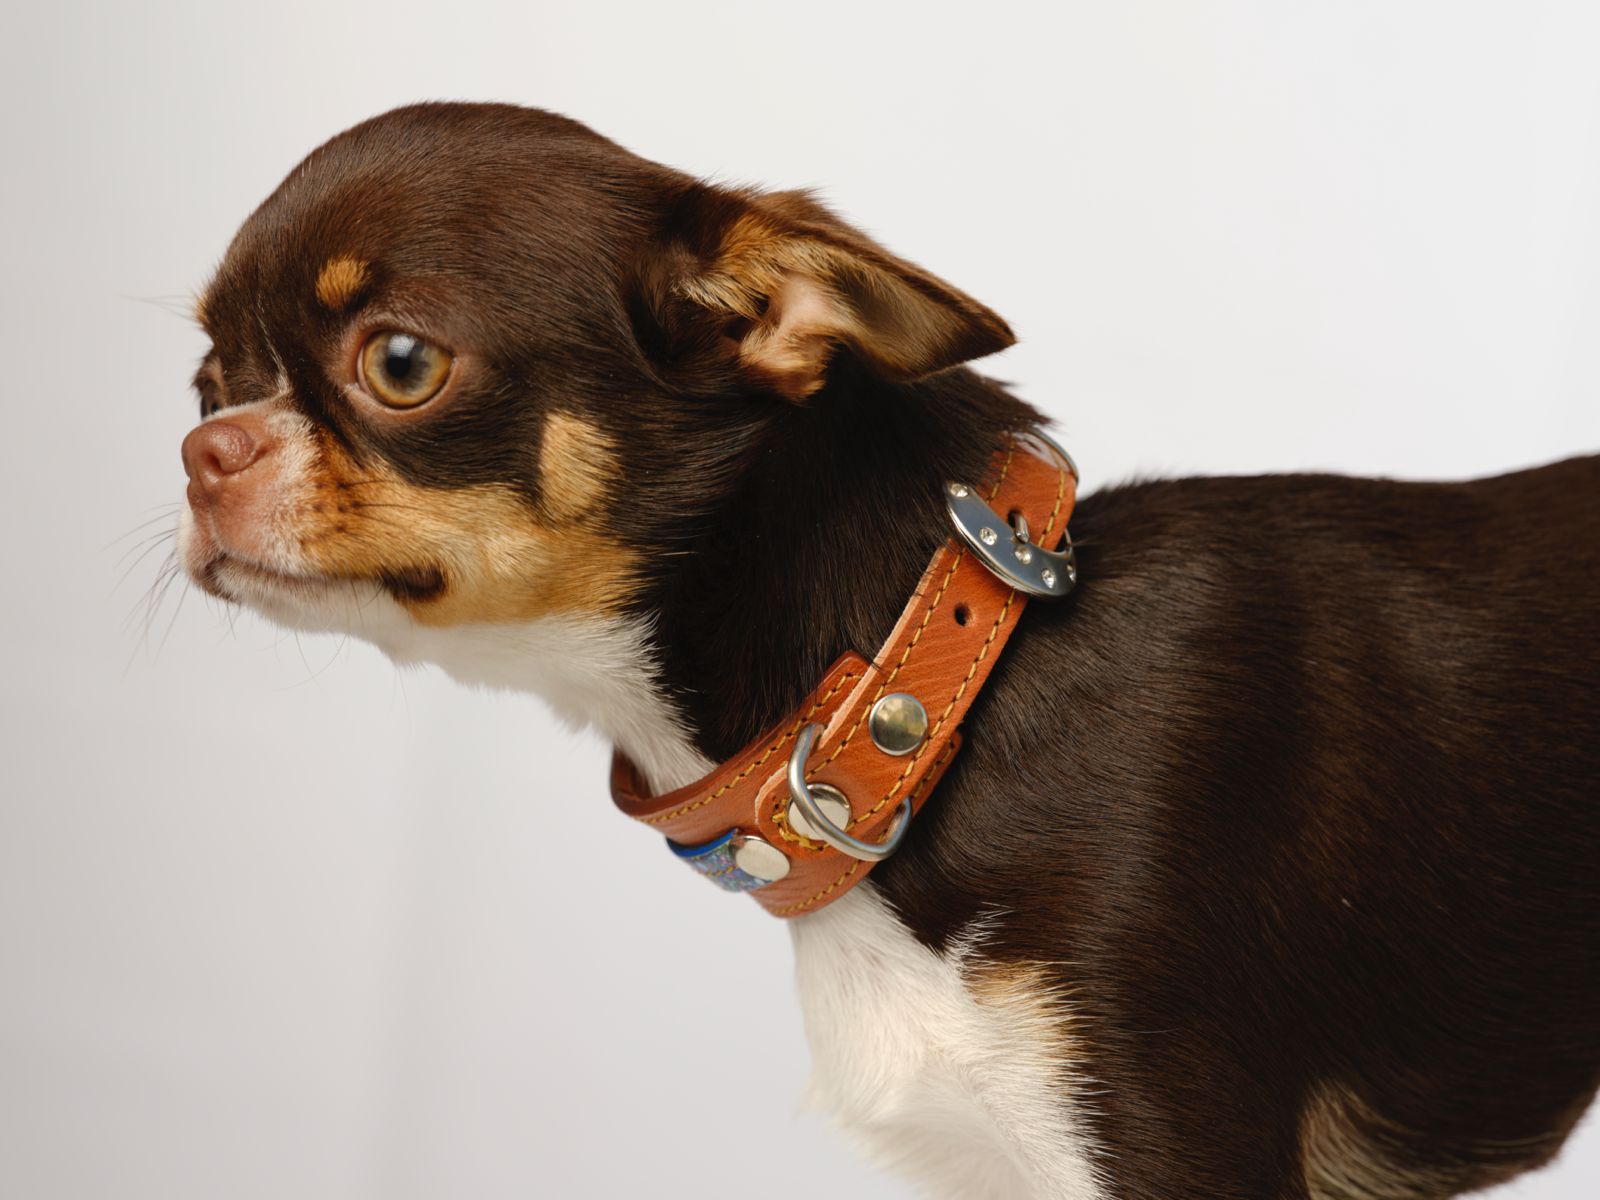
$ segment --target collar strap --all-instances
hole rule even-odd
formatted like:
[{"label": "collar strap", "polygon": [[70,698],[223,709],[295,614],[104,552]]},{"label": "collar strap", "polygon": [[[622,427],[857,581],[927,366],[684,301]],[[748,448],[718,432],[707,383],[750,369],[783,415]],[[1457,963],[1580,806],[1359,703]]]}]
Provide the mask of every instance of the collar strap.
[{"label": "collar strap", "polygon": [[662,796],[651,796],[637,768],[619,752],[614,758],[611,784],[614,801],[623,812],[665,834],[673,853],[729,891],[749,891],[772,914],[787,918],[816,910],[862,881],[875,862],[893,852],[961,745],[960,723],[982,688],[1030,596],[1059,597],[1071,590],[1077,576],[1066,528],[1074,503],[1078,475],[1070,457],[1042,435],[1022,434],[995,457],[986,486],[947,485],[947,503],[956,532],[935,555],[887,641],[870,662],[853,651],[838,659],[815,690],[783,721],[700,781]]}]

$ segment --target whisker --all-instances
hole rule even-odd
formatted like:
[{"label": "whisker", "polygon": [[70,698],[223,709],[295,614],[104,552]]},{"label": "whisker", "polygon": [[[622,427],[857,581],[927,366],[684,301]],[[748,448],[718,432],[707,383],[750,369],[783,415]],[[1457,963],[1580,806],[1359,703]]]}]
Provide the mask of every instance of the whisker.
[{"label": "whisker", "polygon": [[123,294],[119,297],[123,300],[156,308],[171,315],[180,317],[191,323],[195,319],[193,297],[178,295],[156,296],[149,297]]},{"label": "whisker", "polygon": [[166,571],[159,591],[155,596],[154,602],[147,609],[142,638],[145,649],[149,649],[149,638],[162,606],[173,585],[183,574],[173,559],[170,568]]},{"label": "whisker", "polygon": [[137,624],[140,628],[139,636],[135,639],[124,667],[124,674],[131,670],[141,651],[148,652],[150,634],[162,604],[173,583],[183,573],[175,557],[170,551],[143,597],[133,605],[121,624],[124,631],[131,631]]},{"label": "whisker", "polygon": [[141,521],[130,529],[114,538],[99,549],[101,554],[110,550],[119,543],[151,525],[164,520],[169,520],[182,505],[176,503],[160,506],[160,511],[145,520]]},{"label": "whisker", "polygon": [[[317,673],[312,671],[308,660],[305,654],[299,631],[294,631],[294,642],[301,662],[307,673],[307,678],[304,682],[316,684],[317,680]],[[302,684],[296,684],[296,688]]]},{"label": "whisker", "polygon": [[120,556],[113,568],[121,567],[132,555],[137,555],[122,572],[114,586],[113,591],[120,587],[147,556],[164,543],[176,537],[176,529],[153,534],[131,547]]},{"label": "whisker", "polygon": [[[138,548],[159,537],[174,536],[178,531],[176,526],[170,526],[147,533],[124,551],[117,561],[119,565],[128,555],[134,553]],[[124,538],[133,536],[136,531],[130,531]],[[108,546],[103,548],[102,552],[108,552],[112,547]]]},{"label": "whisker", "polygon": [[185,574],[182,589],[179,594],[172,616],[169,620],[155,651],[157,658],[162,653],[182,610],[184,602],[191,590],[192,584]]},{"label": "whisker", "polygon": [[175,559],[170,555],[159,567],[155,576],[145,591],[133,604],[123,622],[124,630],[131,629],[141,612],[148,609],[158,589],[176,566]]}]

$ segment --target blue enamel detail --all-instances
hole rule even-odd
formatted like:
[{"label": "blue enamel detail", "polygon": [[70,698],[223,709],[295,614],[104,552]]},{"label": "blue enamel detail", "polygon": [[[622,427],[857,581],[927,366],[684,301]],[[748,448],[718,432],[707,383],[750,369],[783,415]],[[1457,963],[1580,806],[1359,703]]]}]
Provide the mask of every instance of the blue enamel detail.
[{"label": "blue enamel detail", "polygon": [[768,881],[751,876],[739,868],[734,861],[732,841],[736,831],[729,832],[712,841],[690,847],[667,839],[667,844],[676,856],[724,890],[735,892],[748,892],[764,886]]}]

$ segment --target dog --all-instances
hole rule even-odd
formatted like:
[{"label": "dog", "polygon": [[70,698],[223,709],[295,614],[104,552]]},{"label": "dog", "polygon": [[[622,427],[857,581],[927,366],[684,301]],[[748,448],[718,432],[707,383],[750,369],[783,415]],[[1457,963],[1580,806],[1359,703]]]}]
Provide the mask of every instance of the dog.
[{"label": "dog", "polygon": [[[789,922],[819,1094],[872,1151],[944,1197],[1439,1198],[1505,1180],[1554,1156],[1600,1081],[1600,457],[1467,483],[1402,483],[1318,475],[1154,481],[1099,491],[1071,512],[1070,543],[1036,544],[1078,582],[1063,598],[1031,600],[963,703],[965,744],[879,837],[897,850]],[[179,554],[202,589],[297,629],[345,631],[466,682],[529,690],[616,745],[624,790],[670,795],[773,738],[768,756],[800,736],[790,718],[844,655],[877,655],[909,599],[931,612],[930,556],[978,553],[952,537],[952,481],[982,481],[1044,424],[1039,413],[964,364],[1010,345],[1010,328],[985,306],[872,242],[807,195],[714,187],[638,157],[566,117],[506,105],[420,104],[362,123],[315,150],[245,222],[197,307],[212,344],[195,378],[202,420],[182,444],[189,484]],[[835,852],[791,824],[791,857]],[[1020,525],[1000,539],[1026,557],[1036,548]]]}]

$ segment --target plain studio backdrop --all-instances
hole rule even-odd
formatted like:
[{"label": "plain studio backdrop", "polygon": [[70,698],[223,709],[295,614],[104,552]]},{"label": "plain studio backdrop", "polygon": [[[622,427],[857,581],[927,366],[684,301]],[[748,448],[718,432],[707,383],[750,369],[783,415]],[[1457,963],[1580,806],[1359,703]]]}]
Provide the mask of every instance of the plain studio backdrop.
[{"label": "plain studio backdrop", "polygon": [[[156,3],[30,4],[7,12],[3,59],[5,433],[0,445],[6,563],[0,821],[0,1195],[22,1199],[691,1197],[749,1187],[765,1197],[908,1197],[798,1106],[807,1066],[785,930],[746,900],[716,892],[609,806],[602,744],[561,730],[536,699],[466,692],[430,670],[400,674],[370,647],[286,635],[174,587],[144,607],[182,485],[177,445],[197,415],[186,382],[205,344],[186,313],[239,223],[306,151],[355,121],[415,98],[505,99],[562,110],[645,155],[718,180],[816,187],[847,217],[1008,317],[1021,344],[981,366],[1054,416],[1091,489],[1134,475],[1324,469],[1428,479],[1484,475],[1600,448],[1600,10],[1588,3],[1069,3],[1028,6],[474,3],[407,5]],[[1549,1200],[1598,1194],[1600,1131],[1593,1116],[1562,1162],[1505,1194]],[[1481,585],[1496,587],[1496,547],[1483,546]]]}]

